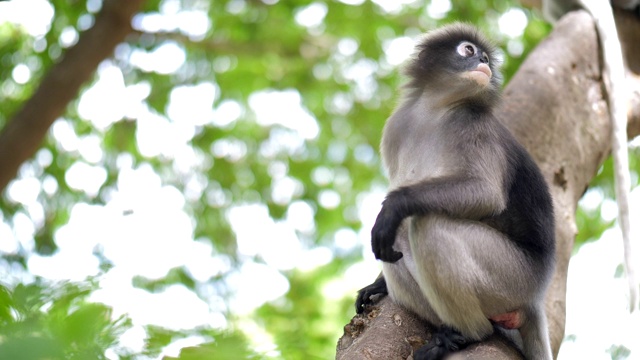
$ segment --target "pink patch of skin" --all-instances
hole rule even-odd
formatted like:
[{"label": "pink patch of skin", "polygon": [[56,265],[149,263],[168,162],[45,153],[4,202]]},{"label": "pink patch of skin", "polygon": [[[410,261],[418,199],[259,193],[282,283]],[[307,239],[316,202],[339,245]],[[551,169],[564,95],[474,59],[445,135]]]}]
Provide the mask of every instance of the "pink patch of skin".
[{"label": "pink patch of skin", "polygon": [[523,315],[521,311],[518,310],[510,312],[504,314],[500,314],[489,318],[490,321],[497,325],[506,329],[517,329],[521,327],[523,322]]}]

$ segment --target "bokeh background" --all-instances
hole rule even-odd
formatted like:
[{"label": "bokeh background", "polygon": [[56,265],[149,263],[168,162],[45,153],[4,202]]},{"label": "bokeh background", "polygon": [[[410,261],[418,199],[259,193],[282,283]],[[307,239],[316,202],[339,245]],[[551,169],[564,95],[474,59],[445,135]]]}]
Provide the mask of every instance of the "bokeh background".
[{"label": "bokeh background", "polygon": [[[39,150],[22,167],[0,196],[0,359],[263,359],[329,359],[335,357],[335,343],[354,312],[355,291],[375,279],[380,268],[370,252],[369,232],[387,188],[378,150],[383,123],[397,102],[401,63],[411,54],[415,39],[426,30],[457,20],[476,24],[500,46],[506,83],[530,51],[552,30],[538,11],[509,0],[316,0],[148,0],[132,20],[133,31],[98,68],[94,76],[51,127]],[[638,316],[628,314],[619,230],[614,225],[617,210],[613,195],[611,162],[607,161],[580,203],[576,248],[569,275],[566,335],[560,359],[640,359]],[[103,6],[102,0],[15,0],[0,2],[0,132],[30,97],[46,74],[94,23]],[[638,140],[631,143],[632,184],[638,185]],[[631,194],[637,208],[640,193]]]}]

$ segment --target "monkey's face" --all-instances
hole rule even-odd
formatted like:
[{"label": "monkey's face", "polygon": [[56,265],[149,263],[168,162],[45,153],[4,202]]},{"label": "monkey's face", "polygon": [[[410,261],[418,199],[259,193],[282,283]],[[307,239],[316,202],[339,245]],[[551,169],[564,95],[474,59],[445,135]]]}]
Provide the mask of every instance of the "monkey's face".
[{"label": "monkey's face", "polygon": [[418,87],[433,93],[448,93],[453,101],[457,99],[480,96],[486,99],[491,99],[497,96],[500,88],[501,79],[495,54],[496,50],[474,27],[464,24],[456,24],[429,33],[418,43],[414,57],[408,64],[406,72],[411,78],[410,87]]},{"label": "monkey's face", "polygon": [[480,49],[474,44],[468,41],[464,41],[457,46],[456,51],[459,56],[454,62],[460,63],[459,67],[460,69],[461,78],[469,80],[475,83],[482,88],[488,86],[493,75],[489,65],[490,61],[488,54],[484,51]]},{"label": "monkey's face", "polygon": [[458,88],[462,90],[481,91],[497,83],[491,81],[494,77],[493,66],[489,52],[480,45],[465,39],[454,39],[458,41],[449,41],[439,46],[423,48],[420,52],[417,59],[420,65],[421,78],[425,80],[426,85],[444,86],[448,88]]}]

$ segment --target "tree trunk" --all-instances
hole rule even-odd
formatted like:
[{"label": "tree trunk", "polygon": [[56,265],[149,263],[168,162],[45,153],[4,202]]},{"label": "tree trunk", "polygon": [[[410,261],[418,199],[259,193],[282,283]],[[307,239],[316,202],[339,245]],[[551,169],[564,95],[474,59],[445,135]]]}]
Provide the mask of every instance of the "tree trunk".
[{"label": "tree trunk", "polygon": [[[550,187],[556,210],[557,267],[546,298],[546,306],[553,352],[556,357],[564,335],[566,282],[568,265],[577,229],[575,222],[577,203],[587,188],[590,181],[610,152],[610,133],[611,125],[603,86],[597,33],[591,16],[582,10],[568,14],[558,22],[553,32],[531,53],[504,91],[504,100],[497,114],[537,161]],[[387,296],[362,315],[356,315],[346,327],[337,347],[337,359],[405,359],[432,337],[428,326],[395,304]],[[520,355],[504,340],[496,335],[455,355],[456,359],[521,359]],[[616,16],[622,41],[629,45],[624,47],[629,69],[637,72],[640,67],[640,56],[637,56],[640,30],[640,22],[631,15],[617,10]],[[640,132],[640,81],[630,73],[628,77],[632,83],[631,108],[629,112],[629,134],[631,138]]]}]

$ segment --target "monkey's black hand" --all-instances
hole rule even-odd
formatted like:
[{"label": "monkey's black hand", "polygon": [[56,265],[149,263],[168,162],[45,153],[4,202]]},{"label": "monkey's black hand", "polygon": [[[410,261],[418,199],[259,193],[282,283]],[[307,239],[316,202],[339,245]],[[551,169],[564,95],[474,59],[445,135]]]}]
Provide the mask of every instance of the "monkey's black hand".
[{"label": "monkey's black hand", "polygon": [[393,249],[393,245],[395,241],[397,230],[403,219],[399,214],[398,208],[395,204],[397,200],[399,193],[395,191],[390,193],[387,197],[372,229],[372,249],[376,258],[383,261],[392,263],[397,261],[402,258],[403,254]]},{"label": "monkey's black hand", "polygon": [[371,305],[375,301],[371,297],[378,295],[386,296],[388,293],[386,281],[381,274],[373,283],[359,290],[355,305],[356,307],[356,312],[359,314],[363,312],[366,305]]}]

